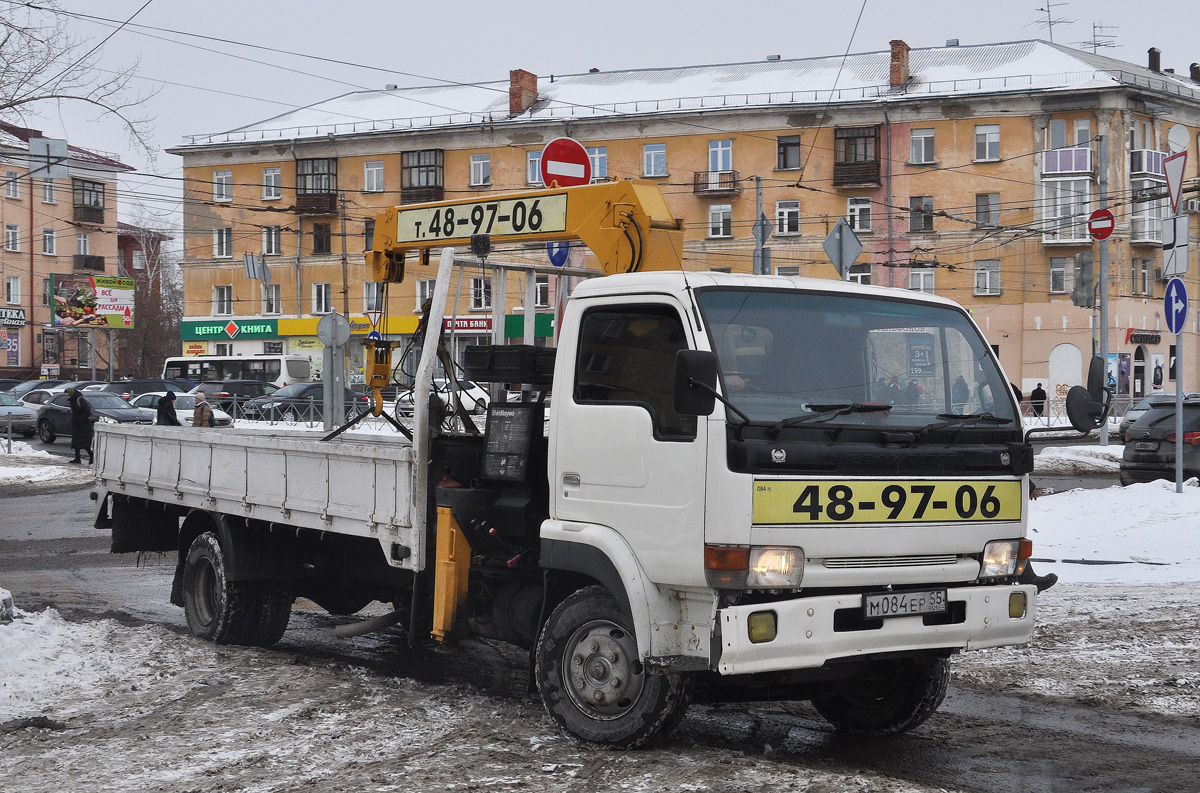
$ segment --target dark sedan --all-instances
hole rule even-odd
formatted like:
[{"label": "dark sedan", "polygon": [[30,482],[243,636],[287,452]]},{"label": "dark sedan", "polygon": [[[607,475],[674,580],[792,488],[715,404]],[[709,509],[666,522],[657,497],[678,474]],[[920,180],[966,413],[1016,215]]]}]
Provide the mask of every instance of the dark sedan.
[{"label": "dark sedan", "polygon": [[[1124,437],[1125,443],[1120,469],[1120,482],[1124,485],[1161,479],[1173,481],[1175,477],[1176,421],[1174,399],[1152,402],[1145,414],[1130,426]],[[1200,477],[1200,399],[1187,398],[1183,408],[1183,478]]]},{"label": "dark sedan", "polygon": [[[101,422],[120,423],[148,423],[141,412],[114,394],[93,391],[84,393],[84,397],[90,406],[92,414]],[[46,443],[53,443],[58,435],[71,436],[71,412],[68,395],[60,393],[44,404],[39,415],[37,430],[40,440]]]},{"label": "dark sedan", "polygon": [[[299,422],[314,422],[323,420],[322,382],[300,383],[283,387],[271,394],[248,400],[244,406],[244,417],[253,420]],[[370,402],[368,397],[350,389],[344,389],[344,401],[347,418],[369,407]]]}]

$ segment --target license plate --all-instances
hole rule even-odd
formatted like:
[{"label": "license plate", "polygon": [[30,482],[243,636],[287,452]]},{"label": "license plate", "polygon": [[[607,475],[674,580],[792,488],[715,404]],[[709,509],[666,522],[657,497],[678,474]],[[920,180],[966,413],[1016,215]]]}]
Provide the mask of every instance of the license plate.
[{"label": "license plate", "polygon": [[759,479],[754,482],[753,521],[756,525],[837,524],[1015,521],[1021,520],[1023,493],[1021,480],[893,480],[883,479],[813,480]]},{"label": "license plate", "polygon": [[864,594],[863,599],[863,619],[872,619],[929,614],[938,614],[947,612],[947,589],[942,589]]},{"label": "license plate", "polygon": [[1135,451],[1155,451],[1158,447],[1158,442],[1150,441],[1139,441],[1134,444]]}]

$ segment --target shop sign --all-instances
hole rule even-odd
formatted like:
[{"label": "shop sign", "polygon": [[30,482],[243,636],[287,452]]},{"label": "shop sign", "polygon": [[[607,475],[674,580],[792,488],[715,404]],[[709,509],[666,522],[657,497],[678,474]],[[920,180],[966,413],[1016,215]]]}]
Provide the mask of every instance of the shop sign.
[{"label": "shop sign", "polygon": [[190,340],[225,339],[274,338],[278,337],[276,320],[234,320],[197,321],[185,321],[181,323],[181,338],[186,341]]},{"label": "shop sign", "polygon": [[289,349],[291,352],[308,351],[319,351],[323,350],[325,345],[318,339],[314,337],[289,337]]},{"label": "shop sign", "polygon": [[1135,329],[1131,328],[1127,330],[1126,344],[1151,345],[1157,345],[1161,343],[1161,333],[1158,331]]},{"label": "shop sign", "polygon": [[490,316],[470,316],[466,317],[443,317],[443,326],[445,330],[466,331],[490,331],[492,326],[492,321]]},{"label": "shop sign", "polygon": [[24,309],[0,308],[0,326],[9,327],[24,327],[27,323]]},{"label": "shop sign", "polygon": [[208,342],[186,342],[183,346],[183,356],[200,356],[208,354]]}]

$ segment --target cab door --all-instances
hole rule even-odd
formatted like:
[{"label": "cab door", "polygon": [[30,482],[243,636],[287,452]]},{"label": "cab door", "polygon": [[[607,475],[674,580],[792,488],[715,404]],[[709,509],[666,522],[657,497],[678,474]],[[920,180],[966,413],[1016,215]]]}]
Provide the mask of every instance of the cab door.
[{"label": "cab door", "polygon": [[565,326],[562,337],[579,339],[573,350],[559,348],[557,367],[571,366],[570,388],[564,391],[561,375],[556,385],[552,409],[554,456],[551,472],[555,518],[606,526],[616,530],[633,549],[651,580],[659,584],[703,585],[704,490],[707,441],[706,417],[680,416],[673,409],[675,354],[694,345],[691,331],[679,307],[667,299],[610,299],[591,301],[580,317],[576,336]]}]

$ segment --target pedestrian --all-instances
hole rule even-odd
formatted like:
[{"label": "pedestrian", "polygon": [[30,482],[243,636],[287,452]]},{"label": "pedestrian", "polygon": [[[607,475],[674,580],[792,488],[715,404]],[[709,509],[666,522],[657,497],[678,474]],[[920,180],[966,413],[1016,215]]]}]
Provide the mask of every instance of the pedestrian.
[{"label": "pedestrian", "polygon": [[174,405],[176,398],[174,392],[168,391],[164,396],[159,399],[157,406],[156,424],[162,426],[181,426]]},{"label": "pedestrian", "polygon": [[207,403],[206,396],[202,393],[195,394],[195,407],[193,412],[192,423],[192,428],[203,427],[215,427],[215,419],[212,407]]},{"label": "pedestrian", "polygon": [[1034,390],[1030,393],[1030,406],[1033,413],[1038,418],[1042,417],[1046,406],[1047,394],[1043,387],[1042,383],[1039,382]]},{"label": "pedestrian", "polygon": [[74,456],[72,463],[81,463],[80,451],[86,451],[88,457],[87,464],[92,465],[93,457],[91,448],[94,432],[94,421],[90,405],[78,390],[74,388],[67,388],[66,392],[71,413],[71,443]]},{"label": "pedestrian", "polygon": [[952,389],[952,402],[955,410],[961,412],[965,407],[970,398],[970,389],[962,375],[959,375],[953,384]]}]

